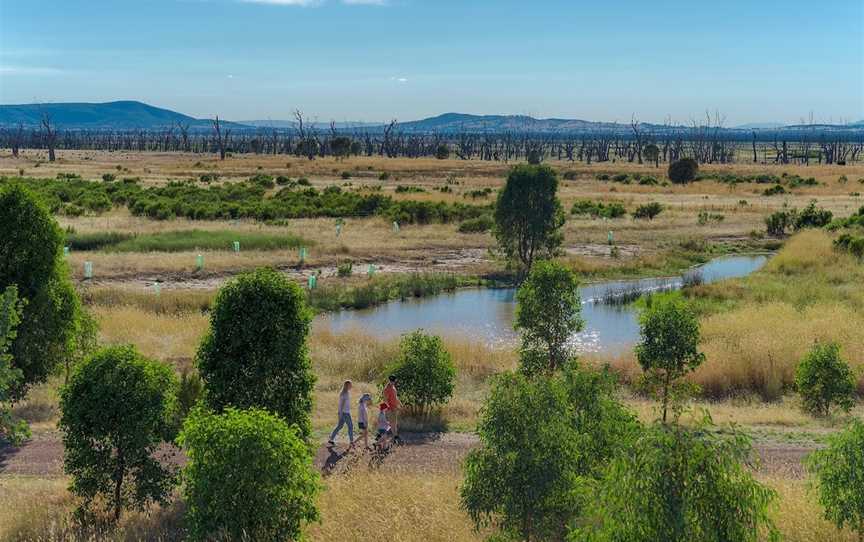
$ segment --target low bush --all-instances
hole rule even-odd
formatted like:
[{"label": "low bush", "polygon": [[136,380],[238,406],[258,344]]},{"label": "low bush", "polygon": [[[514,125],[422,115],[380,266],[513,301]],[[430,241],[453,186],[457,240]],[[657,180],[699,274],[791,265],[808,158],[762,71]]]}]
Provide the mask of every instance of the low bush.
[{"label": "low bush", "polygon": [[483,233],[491,230],[494,226],[494,221],[490,215],[481,215],[481,216],[473,219],[469,219],[461,222],[458,228],[458,232],[463,233]]},{"label": "low bush", "polygon": [[695,180],[698,173],[698,164],[693,158],[683,158],[670,163],[667,174],[670,181],[676,184],[685,184]]},{"label": "low bush", "polygon": [[346,262],[340,263],[337,267],[337,275],[340,277],[348,277],[352,275],[353,271],[353,262]]},{"label": "low bush", "polygon": [[88,251],[97,250],[116,245],[133,237],[133,234],[122,232],[97,232],[85,233],[66,232],[65,245],[74,251]]},{"label": "low bush", "polygon": [[589,200],[577,200],[573,205],[571,209],[571,214],[576,216],[583,215],[589,215],[594,218],[611,218],[609,219],[619,218],[626,215],[626,210],[622,203],[616,202],[605,203],[601,202],[596,202]]},{"label": "low bush", "polygon": [[390,367],[388,373],[395,376],[399,384],[400,396],[409,414],[424,417],[429,416],[433,410],[442,406],[449,400],[453,393],[456,371],[451,355],[444,347],[440,337],[424,334],[421,329],[402,337],[400,344],[400,355],[396,362]]},{"label": "low bush", "polygon": [[766,189],[762,192],[763,196],[771,197],[770,196],[786,194],[787,192],[783,186],[779,184],[776,184]]},{"label": "low bush", "polygon": [[864,237],[852,235],[853,234],[844,233],[834,240],[833,244],[835,249],[848,252],[860,259],[864,258]]},{"label": "low bush", "polygon": [[645,219],[652,220],[663,211],[663,206],[658,202],[649,202],[651,203],[640,205],[633,213],[633,217],[637,219]]},{"label": "low bush", "polygon": [[183,472],[184,483],[183,492],[187,508],[186,517],[190,537],[194,540],[300,540],[304,525],[320,518],[315,503],[320,489],[319,477],[313,466],[310,450],[296,426],[291,426],[277,416],[260,409],[239,410],[229,407],[220,416],[200,409],[194,411],[187,419],[179,439],[186,451],[188,462]]},{"label": "low bush", "polygon": [[805,410],[815,415],[822,416],[827,416],[834,404],[847,412],[854,404],[856,388],[855,378],[849,366],[840,356],[840,346],[835,343],[816,343],[803,358],[797,368],[795,378],[796,387],[801,397]]},{"label": "low bush", "polygon": [[786,234],[786,229],[792,226],[795,218],[795,211],[784,210],[775,212],[765,218],[767,233],[780,238]]},{"label": "low bush", "polygon": [[820,228],[826,226],[831,222],[833,215],[831,211],[816,206],[816,201],[812,200],[804,210],[797,213],[793,225],[795,230],[799,230],[803,228]]}]

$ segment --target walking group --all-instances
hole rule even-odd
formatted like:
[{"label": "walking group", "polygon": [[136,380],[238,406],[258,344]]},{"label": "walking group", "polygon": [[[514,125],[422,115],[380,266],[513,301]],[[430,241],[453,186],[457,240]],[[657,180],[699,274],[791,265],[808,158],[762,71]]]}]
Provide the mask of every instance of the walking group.
[{"label": "walking group", "polygon": [[[360,435],[355,442],[353,421],[351,411],[351,397],[352,383],[349,379],[343,383],[338,402],[338,423],[332,432],[328,441],[328,447],[335,447],[335,439],[344,426],[347,426],[349,442],[348,452],[353,450],[356,443],[362,439],[365,450],[371,450],[368,436],[369,430],[368,411],[372,402],[372,396],[368,393],[364,393],[359,399],[357,409],[357,426],[360,431]],[[378,406],[379,410],[376,427],[375,446],[381,449],[387,449],[392,442],[400,443],[400,439],[398,431],[398,418],[401,407],[397,392],[395,376],[390,375],[383,392],[383,400]]]}]

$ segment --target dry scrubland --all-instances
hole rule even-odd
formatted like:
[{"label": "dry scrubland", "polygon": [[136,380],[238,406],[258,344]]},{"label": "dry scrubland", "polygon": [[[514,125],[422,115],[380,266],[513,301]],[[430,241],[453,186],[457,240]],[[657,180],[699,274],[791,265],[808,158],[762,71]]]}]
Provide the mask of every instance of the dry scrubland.
[{"label": "dry scrubland", "polygon": [[[350,219],[337,239],[332,219],[294,219],[286,226],[267,226],[248,221],[150,221],[116,209],[101,217],[60,217],[60,223],[82,233],[110,230],[137,234],[196,229],[291,234],[310,241],[310,257],[305,268],[299,269],[296,250],[250,251],[207,251],[205,271],[194,272],[195,250],[169,253],[71,253],[69,260],[75,277],[80,279],[84,260],[94,262],[95,280],[81,289],[106,343],[133,343],[147,356],[169,362],[179,371],[188,370],[209,319],[200,309],[208,305],[217,287],[234,273],[268,264],[300,276],[310,269],[325,268],[324,284],[361,283],[366,277],[341,278],[327,275],[342,262],[374,263],[393,273],[433,269],[476,275],[498,271],[502,264],[487,254],[494,241],[489,234],[459,234],[453,224],[404,227],[397,235],[382,218]],[[864,265],[833,250],[829,234],[809,231],[792,238],[764,269],[749,278],[694,288],[686,294],[700,310],[706,363],[692,376],[706,394],[692,406],[708,410],[717,423],[738,423],[754,434],[758,443],[815,445],[842,423],[842,417],[816,421],[801,412],[796,398],[788,393],[796,363],[815,339],[840,341],[845,358],[860,369],[864,361]],[[842,217],[864,204],[853,192],[863,191],[864,165],[809,167],[749,165],[705,166],[703,172],[796,174],[817,179],[821,185],[796,189],[793,196],[762,197],[763,184],[727,185],[712,181],[667,187],[597,181],[596,174],[635,173],[662,177],[664,169],[622,163],[585,165],[551,161],[558,170],[576,172],[576,179],[562,182],[561,197],[567,210],[577,198],[624,202],[627,208],[656,199],[668,208],[654,221],[567,219],[564,260],[587,278],[668,273],[713,253],[775,246],[750,232],[764,232],[763,216],[786,205],[803,207],[813,198]],[[0,174],[54,177],[58,173],[77,173],[94,181],[106,173],[139,177],[150,184],[218,172],[222,183],[260,173],[309,178],[314,186],[344,183],[382,185],[384,192],[400,198],[490,203],[494,198],[473,200],[462,197],[469,189],[501,187],[508,165],[475,161],[360,158],[310,161],[284,156],[236,156],[222,162],[200,155],[62,152],[55,164],[40,162],[36,152],[17,160],[0,157]],[[327,478],[320,502],[323,522],[308,529],[312,540],[376,539],[389,532],[398,540],[482,540],[458,505],[459,468],[426,472],[394,469],[382,473],[361,469]],[[355,380],[358,392],[377,392],[377,383],[398,349],[395,341],[380,341],[359,330],[337,335],[315,324],[309,346],[317,379],[313,420],[316,439],[331,426],[338,386],[345,377]],[[0,475],[0,512],[0,540],[67,540],[68,514],[73,505],[64,477]],[[444,340],[459,370],[456,397],[441,414],[450,431],[472,431],[491,374],[516,366],[515,352],[489,349],[455,332]],[[838,533],[823,520],[805,481],[797,474],[769,471],[758,475],[781,496],[773,517],[789,541],[853,540],[851,533]],[[181,504],[147,514],[129,514],[115,539],[166,540],[177,534],[182,516]],[[34,390],[15,412],[31,421],[36,437],[56,438],[58,378]],[[609,363],[626,384],[638,373],[632,355],[614,359],[585,359],[590,363]],[[646,421],[656,417],[654,404],[625,387],[622,398]],[[699,225],[696,216],[702,210],[725,215],[722,222]],[[612,228],[621,254],[612,258],[605,237]],[[424,193],[394,194],[395,185],[422,186]],[[166,282],[158,299],[147,288],[157,278]],[[454,194],[432,190],[451,185]],[[386,182],[378,179],[383,171],[391,176]]]}]

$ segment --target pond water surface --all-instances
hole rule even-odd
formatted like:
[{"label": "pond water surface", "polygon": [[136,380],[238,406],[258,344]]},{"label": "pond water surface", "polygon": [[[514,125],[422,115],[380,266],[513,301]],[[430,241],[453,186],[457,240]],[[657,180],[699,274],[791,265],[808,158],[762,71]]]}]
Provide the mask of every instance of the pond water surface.
[{"label": "pond water surface", "polygon": [[[319,317],[320,323],[337,333],[356,328],[379,338],[390,338],[421,328],[429,332],[450,336],[459,335],[482,341],[491,346],[509,346],[518,342],[518,334],[513,328],[515,308],[515,289],[468,288],[432,297],[395,301],[369,309],[340,311]],[[645,279],[608,281],[587,284],[580,288],[585,329],[572,337],[575,351],[582,352],[617,354],[630,348],[639,340],[639,329],[636,311],[632,304],[619,302],[635,293],[679,289],[687,281],[709,283],[728,278],[743,277],[760,268],[768,260],[765,254],[721,257],[687,271],[683,276]]]}]

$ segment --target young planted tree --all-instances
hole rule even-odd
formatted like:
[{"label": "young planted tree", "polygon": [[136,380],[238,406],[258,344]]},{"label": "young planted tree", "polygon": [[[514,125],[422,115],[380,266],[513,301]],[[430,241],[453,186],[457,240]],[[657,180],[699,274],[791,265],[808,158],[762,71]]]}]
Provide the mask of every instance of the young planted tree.
[{"label": "young planted tree", "polygon": [[858,534],[859,541],[864,542],[864,452],[864,423],[856,419],[844,431],[828,436],[828,447],[812,452],[806,460],[807,469],[815,478],[819,503],[824,509],[824,517],[841,529],[847,526]]},{"label": "young planted tree", "polygon": [[523,371],[529,374],[543,371],[552,372],[564,366],[571,356],[568,343],[572,335],[584,328],[584,322],[581,317],[581,302],[578,290],[578,280],[573,272],[560,264],[548,261],[541,261],[534,265],[527,278],[520,286],[516,295],[517,307],[514,327],[521,332],[520,358]]},{"label": "young planted tree", "polygon": [[426,417],[432,409],[446,403],[452,395],[456,371],[451,356],[444,347],[440,337],[424,334],[421,329],[404,336],[400,342],[400,356],[388,373],[395,376],[399,384],[400,399],[410,413]]},{"label": "young planted tree", "polygon": [[739,432],[728,436],[715,431],[686,429],[659,424],[645,430],[630,448],[616,456],[608,466],[593,503],[594,519],[583,527],[572,530],[570,540],[590,540],[600,542],[700,542],[780,540],[769,514],[771,504],[777,498],[774,491],[759,484],[744,464],[750,458],[751,450],[748,438]]},{"label": "young planted tree", "polygon": [[239,410],[228,407],[220,415],[197,408],[187,419],[179,440],[186,450],[189,461],[183,472],[184,482],[183,492],[188,509],[187,520],[192,540],[248,540],[277,541],[301,539],[303,524],[317,520],[316,498],[319,491],[319,477],[313,466],[311,453],[296,425],[289,425],[279,417],[261,409]]},{"label": "young planted tree", "polygon": [[24,420],[14,420],[11,414],[11,389],[18,384],[22,377],[21,371],[12,366],[12,357],[9,353],[10,346],[15,337],[20,318],[23,303],[18,299],[16,286],[7,286],[0,296],[0,439],[5,440],[17,445],[29,436],[29,428]]},{"label": "young planted tree", "polygon": [[461,504],[478,528],[494,527],[509,540],[563,540],[569,523],[579,519],[586,507],[587,491],[597,480],[612,456],[632,439],[639,430],[635,417],[614,399],[615,384],[609,374],[568,365],[563,372],[532,377],[520,374],[505,373],[496,377],[482,411],[477,430],[482,445],[469,453],[464,464],[464,482],[461,488]]},{"label": "young planted tree", "polygon": [[523,276],[528,272],[536,259],[551,257],[557,253],[563,238],[561,231],[565,218],[561,204],[557,197],[558,178],[554,170],[548,166],[538,165],[518,165],[512,169],[508,176],[505,187],[498,194],[494,216],[496,225],[495,234],[500,250],[511,262],[519,266]]},{"label": "young planted tree", "polygon": [[802,399],[803,405],[805,410],[818,416],[828,416],[833,404],[848,412],[855,403],[856,384],[854,376],[847,362],[841,358],[839,344],[831,342],[814,344],[810,351],[803,357],[796,370],[796,387]]},{"label": "young planted tree", "polygon": [[311,313],[307,307],[300,287],[284,275],[272,269],[259,269],[253,272],[242,274],[230,281],[218,292],[212,308],[210,328],[197,352],[196,365],[204,383],[206,404],[219,412],[230,405],[239,408],[261,407],[277,414],[290,424],[296,424],[304,438],[310,434],[311,395],[314,383],[307,343]]},{"label": "young planted tree", "polygon": [[43,381],[58,365],[74,356],[79,346],[85,321],[79,300],[69,279],[67,269],[62,259],[63,234],[48,210],[36,196],[20,185],[12,184],[0,188],[0,247],[0,288],[4,289],[11,285],[16,285],[18,297],[25,302],[16,335],[9,349],[14,367],[21,372],[21,377],[11,388],[11,399],[21,399],[30,385]]},{"label": "young planted tree", "polygon": [[704,360],[704,354],[698,351],[700,336],[699,324],[693,312],[679,296],[671,295],[662,295],[654,297],[640,316],[641,340],[635,349],[637,358],[644,372],[645,384],[661,399],[662,420],[665,425],[667,418],[667,410],[671,401],[673,409],[677,410],[677,402],[690,391],[691,387],[678,380],[698,367]]},{"label": "young planted tree", "polygon": [[61,419],[59,424],[63,435],[65,472],[72,477],[71,491],[83,499],[82,510],[92,512],[94,502],[103,499],[117,521],[124,508],[142,509],[151,502],[165,502],[176,479],[173,470],[152,457],[158,446],[170,436],[174,412],[177,383],[174,373],[167,365],[145,359],[131,346],[116,346],[102,349],[76,366],[67,385],[62,388],[60,396]]}]

